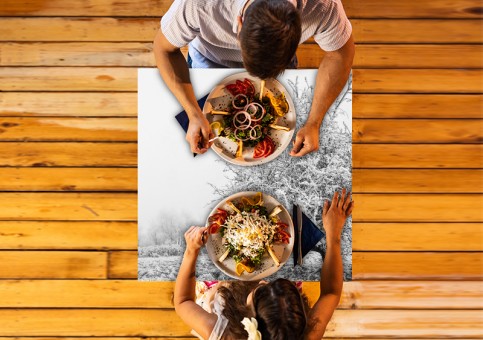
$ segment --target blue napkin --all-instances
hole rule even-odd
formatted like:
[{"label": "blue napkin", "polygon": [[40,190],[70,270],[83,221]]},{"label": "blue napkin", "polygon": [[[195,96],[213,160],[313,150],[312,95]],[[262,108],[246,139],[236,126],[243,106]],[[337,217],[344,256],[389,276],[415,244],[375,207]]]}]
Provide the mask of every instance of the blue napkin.
[{"label": "blue napkin", "polygon": [[[318,228],[302,211],[302,240],[301,244],[302,250],[302,258],[311,250],[312,250],[319,241],[324,237],[325,233]],[[296,267],[299,254],[298,247],[298,233],[297,214],[297,210],[301,207],[297,207],[294,203],[292,216],[294,227],[295,237],[295,241],[293,251],[294,263]]]},{"label": "blue napkin", "polygon": [[[185,132],[187,132],[189,125],[189,119],[187,115],[186,111],[182,110],[179,114],[178,113],[175,117],[178,122],[181,126]],[[203,108],[204,105],[208,96],[208,94],[206,95],[197,101],[200,108]],[[197,154],[195,153],[193,155],[195,158]]]}]

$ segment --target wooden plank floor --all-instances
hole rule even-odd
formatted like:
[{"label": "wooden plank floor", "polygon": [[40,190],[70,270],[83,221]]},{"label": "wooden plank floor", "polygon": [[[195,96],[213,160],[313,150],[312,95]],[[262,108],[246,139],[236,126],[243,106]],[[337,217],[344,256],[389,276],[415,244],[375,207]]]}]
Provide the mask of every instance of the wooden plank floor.
[{"label": "wooden plank floor", "polygon": [[[173,283],[137,282],[137,143],[137,67],[153,67],[152,39],[171,0],[84,0],[3,0],[0,5],[0,256],[0,340],[93,337],[100,340],[156,338],[189,339],[189,330],[176,316],[171,304]],[[356,207],[353,217],[353,282],[345,283],[341,304],[327,330],[327,338],[460,338],[475,339],[481,337],[483,213],[482,130],[482,6],[479,0],[398,0],[342,0],[353,25],[357,45],[354,66],[353,137],[353,188]],[[301,67],[317,67],[322,53],[311,39],[301,46],[298,53]],[[317,293],[317,283],[306,283],[305,289],[312,302]]]}]

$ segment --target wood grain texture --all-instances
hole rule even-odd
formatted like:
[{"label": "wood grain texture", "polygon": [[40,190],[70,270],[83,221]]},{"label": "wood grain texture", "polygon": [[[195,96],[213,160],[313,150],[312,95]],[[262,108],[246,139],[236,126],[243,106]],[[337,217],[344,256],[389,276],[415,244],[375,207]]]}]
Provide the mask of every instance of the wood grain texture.
[{"label": "wood grain texture", "polygon": [[352,228],[352,247],[353,251],[483,251],[483,223],[412,223],[353,223]]},{"label": "wood grain texture", "polygon": [[102,142],[106,141],[113,142],[137,142],[137,119],[133,118],[27,118],[4,118],[0,117],[0,141],[60,141],[64,142],[79,141]]},{"label": "wood grain texture", "polygon": [[109,254],[109,260],[108,277],[109,279],[124,278],[132,278],[137,279],[137,263],[138,261],[137,252],[129,251],[110,251]]},{"label": "wood grain texture", "polygon": [[353,270],[352,275],[354,280],[372,279],[400,279],[404,280],[411,279],[443,280],[447,279],[474,280],[481,280],[481,269],[483,265],[483,260],[480,252],[469,252],[457,253],[453,252],[443,253],[421,252],[416,253],[400,252],[353,252]]},{"label": "wood grain texture", "polygon": [[483,193],[483,171],[479,169],[463,170],[435,170],[413,169],[353,169],[353,175],[352,190],[356,193]]},{"label": "wood grain texture", "polygon": [[137,91],[137,69],[133,68],[111,68],[67,67],[33,68],[19,67],[9,68],[0,67],[0,90],[3,91]]},{"label": "wood grain texture", "polygon": [[[132,280],[0,280],[0,288],[4,297],[0,302],[0,307],[7,308],[173,308],[172,300],[174,287],[174,282],[139,282]],[[439,282],[419,281],[362,281],[358,282],[345,282],[340,305],[337,309],[479,309],[483,300],[481,294],[483,290],[482,285],[478,282],[467,282],[443,281]],[[311,302],[317,299],[319,292],[319,282],[303,282],[303,290]],[[56,298],[52,300],[52,291],[56,291]],[[458,290],[458,294],[453,293]]]},{"label": "wood grain texture", "polygon": [[[152,0],[141,3],[133,0],[126,0],[122,2],[117,2],[113,0],[86,0],[80,4],[71,1],[53,0],[47,2],[40,0],[17,1],[13,0],[3,0],[0,16],[120,16],[163,16],[173,1],[169,0],[156,1]],[[372,0],[361,3],[356,0],[344,0],[343,4],[349,17],[382,18],[481,18],[481,3],[476,0],[461,0],[457,2],[450,2],[443,0],[427,0],[421,1],[411,0],[403,2],[394,2],[388,3],[382,0]]]},{"label": "wood grain texture", "polygon": [[135,221],[137,218],[137,195],[124,193],[104,193],[100,194],[90,193],[0,193],[0,200],[2,203],[2,209],[0,209],[0,220],[25,220],[29,221],[36,220],[83,221]]},{"label": "wood grain texture", "polygon": [[0,144],[0,152],[5,158],[0,159],[0,166],[24,166],[33,167],[66,166],[103,167],[107,166],[128,167],[133,167],[137,166],[137,143],[54,143],[34,142],[30,143],[14,142],[4,142]]},{"label": "wood grain texture", "polygon": [[[111,17],[102,18],[96,17],[52,17],[48,18],[36,17],[0,17],[0,41],[11,42],[32,41],[53,42],[57,41],[74,42],[120,42],[151,43],[156,33],[160,28],[160,18],[143,18],[135,17],[131,18]],[[413,44],[432,44],[451,43],[464,44],[481,43],[483,38],[479,33],[481,29],[480,20],[439,20],[403,19],[389,20],[353,19],[351,22],[356,44],[365,44],[369,43],[380,44],[392,43]],[[309,39],[308,42],[314,43],[314,39]],[[414,59],[425,62],[419,58]]]},{"label": "wood grain texture", "polygon": [[354,209],[352,216],[354,222],[463,222],[483,222],[483,196],[479,194],[354,194],[353,199],[357,208]]},{"label": "wood grain texture", "polygon": [[[106,279],[107,254],[104,252],[82,252],[70,251],[66,252],[54,251],[0,251],[0,279],[7,279],[39,278],[52,279],[71,279],[75,278],[92,279]],[[0,332],[4,331],[5,323],[0,328]]]},{"label": "wood grain texture", "polygon": [[[0,67],[0,91],[137,91],[137,69],[118,67],[105,68],[93,67],[60,67],[38,68],[14,67]],[[353,74],[354,79],[353,90],[356,94],[361,92],[370,93],[482,93],[481,84],[482,74],[481,70],[454,70],[440,69],[428,70],[406,69],[354,69]]]},{"label": "wood grain texture", "polygon": [[137,223],[133,222],[87,222],[39,221],[0,221],[0,242],[2,249],[44,249],[67,250],[77,249],[88,250],[127,249],[137,249]]},{"label": "wood grain texture", "polygon": [[355,69],[353,72],[353,91],[356,93],[426,93],[482,93],[483,89],[481,86],[482,74],[482,70],[463,70],[459,69],[443,70],[439,69],[435,70],[426,69],[422,70],[412,69],[395,69],[391,70],[383,69]]},{"label": "wood grain texture", "polygon": [[483,96],[478,94],[468,95],[451,94],[447,95],[421,94],[353,94],[353,118],[426,118],[431,119],[454,118],[481,118]]},{"label": "wood grain texture", "polygon": [[[79,310],[75,309],[65,310],[52,310],[31,309],[27,310],[0,310],[0,318],[4,321],[6,326],[2,331],[2,336],[174,336],[190,336],[189,328],[178,318],[173,310],[130,309],[126,310]],[[325,336],[329,338],[352,337],[356,334],[360,337],[380,337],[396,335],[403,337],[431,338],[438,337],[478,337],[480,333],[479,325],[481,318],[481,311],[433,311],[429,313],[425,311],[412,311],[398,310],[390,311],[366,310],[362,311],[354,310],[337,310],[327,328]],[[448,317],[453,321],[448,325]]]},{"label": "wood grain texture", "polygon": [[[100,116],[104,117],[115,116],[129,117],[137,115],[137,93],[118,93],[114,92],[102,93],[90,92],[86,93],[68,92],[0,92],[0,116],[94,116]],[[353,94],[353,101],[354,109],[353,118],[481,118],[481,103],[483,99],[483,95],[462,95],[396,94]]]},{"label": "wood grain texture", "polygon": [[[353,69],[377,68],[386,68],[390,69],[395,68],[427,69],[462,68],[481,68],[483,64],[482,58],[483,50],[480,45],[405,45],[361,44],[357,45],[353,65]],[[299,46],[297,51],[297,55],[300,60],[299,65],[300,68],[318,68],[325,53],[317,44],[304,44]],[[380,27],[380,31],[385,31],[385,28]]]},{"label": "wood grain texture", "polygon": [[[0,43],[0,66],[105,66],[152,67],[156,66],[152,49],[152,43],[120,42],[86,42],[36,43]],[[458,67],[471,68],[481,68],[483,64],[481,57],[483,50],[480,45],[357,45],[353,68],[454,68]],[[317,68],[325,53],[317,44],[311,43],[299,46],[297,53],[300,68]]]},{"label": "wood grain texture", "polygon": [[[472,280],[477,279],[481,276],[480,269],[483,262],[480,253],[456,252],[441,253],[431,252],[420,252],[416,253],[402,252],[353,252],[352,258],[353,268],[352,276],[354,280],[368,279],[378,279],[419,280],[423,279],[434,280]],[[109,278],[114,279],[133,279],[137,278],[137,251],[111,251],[109,259]]]},{"label": "wood grain texture", "polygon": [[483,120],[479,119],[451,119],[447,120],[439,119],[417,119],[413,120],[401,119],[396,120],[378,119],[353,119],[352,126],[353,143],[445,143],[449,144],[470,143],[481,143],[483,140]]},{"label": "wood grain texture", "polygon": [[63,192],[84,191],[100,191],[104,192],[109,191],[137,191],[137,169],[133,168],[34,168],[6,167],[0,169],[0,191],[59,191]]},{"label": "wood grain texture", "polygon": [[132,117],[137,116],[137,93],[119,93],[113,92],[107,93],[85,92],[81,93],[71,92],[58,92],[54,93],[48,92],[0,92],[0,117],[8,116],[12,117],[17,116],[50,116],[54,117],[71,116],[96,117],[96,116],[105,117],[113,116],[120,117]]},{"label": "wood grain texture", "polygon": [[468,144],[464,145],[448,144],[450,145],[432,144],[353,144],[353,167],[356,168],[458,168],[466,168],[477,169],[482,167],[482,146]]}]

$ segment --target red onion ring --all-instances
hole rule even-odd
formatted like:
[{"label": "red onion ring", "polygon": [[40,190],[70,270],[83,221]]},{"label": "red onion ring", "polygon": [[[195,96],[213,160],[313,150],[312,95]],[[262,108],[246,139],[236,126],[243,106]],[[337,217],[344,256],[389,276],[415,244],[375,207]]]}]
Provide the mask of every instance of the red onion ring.
[{"label": "red onion ring", "polygon": [[[252,127],[251,128],[249,134],[251,140],[255,140],[261,137],[262,134],[261,127],[260,125],[256,125]],[[257,129],[258,127],[259,134],[257,133]],[[255,135],[252,134],[255,133]]]},{"label": "red onion ring", "polygon": [[[251,119],[253,122],[257,122],[261,120],[264,117],[265,113],[266,112],[264,107],[258,103],[254,102],[251,103],[245,106],[244,110],[250,115]],[[259,111],[257,107],[258,107],[261,109],[261,113],[260,117],[257,118],[256,115],[258,111]]]},{"label": "red onion ring", "polygon": [[[233,118],[233,126],[234,124],[235,128],[242,129],[246,129],[250,126],[252,119],[247,111],[240,111],[236,113]],[[239,119],[239,117],[246,118],[244,119]]]},{"label": "red onion ring", "polygon": [[239,94],[235,95],[232,101],[232,106],[236,109],[243,109],[246,105],[246,104],[242,106],[237,106],[235,103],[238,98],[243,97],[243,98],[245,101],[245,103],[248,103],[248,99],[246,95],[242,94]]},{"label": "red onion ring", "polygon": [[244,139],[239,137],[237,134],[239,130],[247,131],[245,129],[241,129],[237,128],[234,131],[234,136],[237,140],[244,141],[248,141],[246,140],[251,139],[250,134],[245,134],[248,135]]}]

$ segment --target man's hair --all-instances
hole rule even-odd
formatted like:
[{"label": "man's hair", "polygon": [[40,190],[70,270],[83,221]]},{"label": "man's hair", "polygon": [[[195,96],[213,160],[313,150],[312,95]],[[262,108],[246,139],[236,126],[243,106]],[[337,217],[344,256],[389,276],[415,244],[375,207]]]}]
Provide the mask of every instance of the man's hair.
[{"label": "man's hair", "polygon": [[301,23],[300,14],[293,4],[288,1],[278,0],[256,0],[246,9],[242,26],[239,37],[241,45],[242,54],[244,65],[249,73],[262,79],[270,78],[274,78],[281,74],[289,65],[294,57],[297,48],[301,38]]},{"label": "man's hair", "polygon": [[302,296],[293,283],[285,279],[278,279],[273,282],[259,287],[255,292],[253,298],[253,302],[255,309],[258,328],[262,335],[262,339],[271,339],[275,340],[292,339],[302,339],[307,325],[307,318],[306,313],[308,310],[308,305],[306,297]]}]

